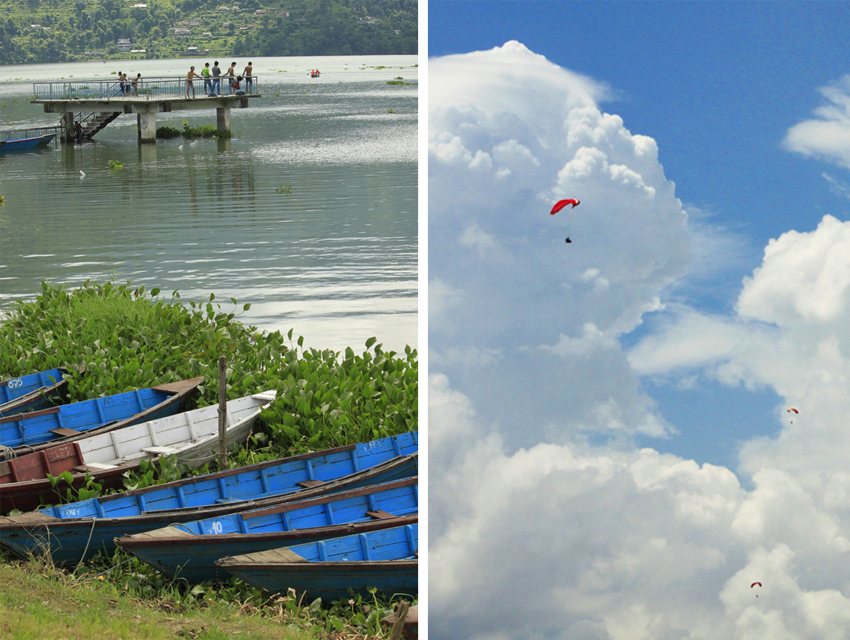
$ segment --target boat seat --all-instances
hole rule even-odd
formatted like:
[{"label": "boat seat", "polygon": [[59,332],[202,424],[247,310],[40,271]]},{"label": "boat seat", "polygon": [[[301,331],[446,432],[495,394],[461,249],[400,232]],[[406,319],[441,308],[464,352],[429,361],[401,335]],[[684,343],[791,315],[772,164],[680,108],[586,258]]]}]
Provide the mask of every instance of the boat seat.
[{"label": "boat seat", "polygon": [[318,480],[308,480],[304,481],[295,483],[302,488],[309,488],[322,485],[325,482]]},{"label": "boat seat", "polygon": [[116,465],[101,463],[94,462],[90,462],[79,466],[74,469],[83,472],[87,470],[91,470],[96,471],[114,469],[118,467]]},{"label": "boat seat", "polygon": [[81,434],[79,431],[69,428],[60,427],[50,430],[50,433],[60,436],[73,436]]},{"label": "boat seat", "polygon": [[160,446],[152,446],[150,447],[143,447],[142,451],[153,454],[160,455],[169,455],[178,451],[174,447]]},{"label": "boat seat", "polygon": [[378,510],[376,511],[367,511],[366,515],[374,519],[384,520],[398,517],[382,510]]}]

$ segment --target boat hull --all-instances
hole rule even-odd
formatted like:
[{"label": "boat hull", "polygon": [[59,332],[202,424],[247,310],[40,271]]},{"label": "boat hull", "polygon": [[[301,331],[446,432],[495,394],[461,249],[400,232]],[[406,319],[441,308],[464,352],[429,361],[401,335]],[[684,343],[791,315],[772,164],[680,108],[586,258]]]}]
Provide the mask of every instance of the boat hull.
[{"label": "boat hull", "polygon": [[[121,487],[126,473],[137,470],[141,461],[165,455],[175,455],[177,463],[196,468],[213,459],[218,448],[218,406],[209,406],[83,438],[77,441],[57,446],[0,463],[0,509],[7,511],[7,504],[21,510],[31,510],[41,504],[58,500],[47,477],[48,473],[55,477],[67,471],[72,473],[73,482],[60,485],[62,492],[70,486],[77,488],[84,486],[89,479],[100,484],[103,490]],[[258,394],[229,401],[227,411],[227,447],[245,440],[262,409],[273,396]]]},{"label": "boat hull", "polygon": [[183,406],[189,395],[203,382],[203,378],[187,379],[154,387],[60,406],[33,412],[0,418],[0,444],[14,449],[16,455],[23,455],[110,431],[134,424],[171,415]]},{"label": "boat hull", "polygon": [[414,596],[418,594],[418,525],[409,525],[378,531],[227,558],[217,561],[218,566],[255,587],[274,593],[286,594],[291,588],[299,595],[305,591],[308,599],[321,598],[326,601],[349,597],[349,590],[367,597],[373,590],[383,595],[405,594]]},{"label": "boat hull", "polygon": [[[388,458],[378,455],[360,461],[361,469],[351,473],[352,463],[344,464],[341,456],[352,451],[355,447],[340,447],[328,454],[319,452],[178,481],[66,505],[60,505],[35,512],[0,518],[0,546],[23,558],[41,550],[48,550],[56,564],[74,564],[92,557],[100,548],[110,553],[115,547],[114,538],[137,534],[175,524],[291,502],[417,475],[418,457],[416,453]],[[317,466],[325,481],[315,486],[304,487],[311,466]],[[264,473],[272,491],[263,492],[256,478]],[[407,451],[418,446],[417,434],[403,434],[412,438],[416,445],[408,446]]]},{"label": "boat hull", "polygon": [[228,556],[245,554],[416,523],[418,516],[418,477],[406,479],[271,508],[244,512],[171,526],[141,534],[117,539],[115,543],[172,578],[183,578],[192,583],[222,579],[214,561]]},{"label": "boat hull", "polygon": [[9,151],[29,150],[38,148],[45,147],[54,139],[56,134],[49,134],[47,135],[7,140],[0,146],[0,151],[4,152]]},{"label": "boat hull", "polygon": [[0,382],[0,417],[37,409],[43,406],[48,398],[57,395],[67,385],[67,381],[64,377],[66,370],[59,368],[36,373]]}]

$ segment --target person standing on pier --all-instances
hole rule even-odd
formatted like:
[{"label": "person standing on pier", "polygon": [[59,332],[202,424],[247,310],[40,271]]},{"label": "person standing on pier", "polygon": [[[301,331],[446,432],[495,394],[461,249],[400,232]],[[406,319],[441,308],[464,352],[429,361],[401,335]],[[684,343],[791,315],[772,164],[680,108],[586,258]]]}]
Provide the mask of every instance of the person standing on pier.
[{"label": "person standing on pier", "polygon": [[242,75],[244,76],[246,83],[246,93],[252,93],[252,63],[250,60],[247,65],[244,69]]},{"label": "person standing on pier", "polygon": [[193,83],[193,79],[202,77],[194,72],[195,67],[191,66],[190,70],[187,75],[186,82],[186,98],[189,99],[189,93],[190,87],[192,92],[192,98],[195,98],[195,92]]},{"label": "person standing on pier", "polygon": [[219,62],[215,61],[212,70],[212,95],[220,95],[220,79],[221,71],[219,67]]},{"label": "person standing on pier", "polygon": [[229,77],[229,81],[232,94],[234,90],[233,87],[236,82],[236,75],[235,70],[236,64],[235,60],[228,69],[225,74],[225,75]]},{"label": "person standing on pier", "polygon": [[207,62],[201,72],[201,74],[204,78],[204,90],[206,95],[209,96],[212,92],[212,82],[210,78],[210,66],[209,62]]}]

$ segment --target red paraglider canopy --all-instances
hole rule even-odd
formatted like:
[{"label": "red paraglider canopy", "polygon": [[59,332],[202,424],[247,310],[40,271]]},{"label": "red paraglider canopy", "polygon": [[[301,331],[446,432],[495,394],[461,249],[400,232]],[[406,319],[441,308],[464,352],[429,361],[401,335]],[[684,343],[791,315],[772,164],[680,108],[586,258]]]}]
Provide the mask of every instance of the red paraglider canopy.
[{"label": "red paraglider canopy", "polygon": [[571,204],[573,209],[580,204],[580,201],[575,199],[564,199],[566,200],[561,200],[556,203],[551,210],[550,215],[553,215],[567,206]]},{"label": "red paraglider canopy", "polygon": [[751,584],[751,589],[757,585],[760,587],[762,587],[762,583],[760,582],[755,582]]},{"label": "red paraglider canopy", "polygon": [[795,408],[792,407],[792,408],[787,409],[787,412],[792,412],[796,414],[799,414],[799,411]]}]

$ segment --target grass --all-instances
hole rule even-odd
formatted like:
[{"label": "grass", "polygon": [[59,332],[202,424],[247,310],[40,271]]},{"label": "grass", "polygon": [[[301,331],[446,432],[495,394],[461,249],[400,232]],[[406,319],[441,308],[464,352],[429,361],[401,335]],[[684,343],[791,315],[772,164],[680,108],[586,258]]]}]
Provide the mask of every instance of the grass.
[{"label": "grass", "polygon": [[[75,573],[56,568],[47,554],[22,561],[0,554],[0,639],[9,640],[51,638],[70,640],[96,638],[100,640],[194,638],[208,640],[232,638],[283,640],[365,640],[391,637],[391,628],[384,621],[402,602],[358,596],[323,608],[319,600],[308,602],[297,600],[292,592],[284,596],[264,593],[248,587],[235,578],[215,589],[205,584],[190,588],[165,578],[146,564],[118,549],[113,560],[100,558],[90,562]],[[111,564],[113,569],[101,571],[103,567]],[[150,583],[161,583],[155,591]],[[123,561],[114,565],[115,557]]]},{"label": "grass", "polygon": [[74,640],[95,638],[108,640],[193,638],[211,640],[235,638],[254,639],[309,640],[322,637],[321,633],[294,628],[283,616],[257,615],[257,609],[218,604],[189,607],[164,600],[142,599],[108,581],[95,579],[79,580],[34,559],[29,562],[8,562],[0,566],[0,637],[10,640],[49,638]]}]

